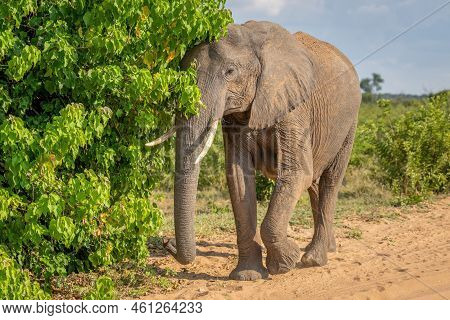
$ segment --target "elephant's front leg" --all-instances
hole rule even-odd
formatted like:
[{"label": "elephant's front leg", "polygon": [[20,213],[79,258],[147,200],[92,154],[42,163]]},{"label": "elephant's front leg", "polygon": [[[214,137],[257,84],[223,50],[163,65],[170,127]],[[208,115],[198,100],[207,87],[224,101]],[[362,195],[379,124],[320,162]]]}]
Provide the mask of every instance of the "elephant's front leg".
[{"label": "elephant's front leg", "polygon": [[310,186],[312,182],[312,154],[309,131],[307,126],[291,126],[281,127],[279,135],[278,146],[278,174],[275,188],[270,201],[268,211],[261,226],[261,236],[267,251],[266,266],[270,274],[276,274],[285,273],[294,268],[300,259],[301,251],[299,247],[293,239],[287,237],[287,230],[288,224],[297,202],[302,192]]},{"label": "elephant's front leg", "polygon": [[305,178],[303,173],[298,172],[294,172],[289,176],[284,178],[280,176],[277,180],[276,186],[271,198],[267,214],[261,226],[261,236],[267,251],[266,265],[270,274],[278,274],[285,273],[294,268],[299,261],[301,256],[301,251],[299,247],[293,239],[287,237],[287,229],[290,218],[302,191],[308,188],[309,180]]},{"label": "elephant's front leg", "polygon": [[257,239],[256,191],[255,182],[255,171],[251,155],[244,149],[239,136],[224,131],[224,137],[226,156],[226,168],[227,182],[229,190],[234,214],[237,234],[237,242],[239,254],[239,259],[237,267],[232,271],[229,277],[235,280],[253,280],[267,278],[268,274],[262,263],[262,251]]}]

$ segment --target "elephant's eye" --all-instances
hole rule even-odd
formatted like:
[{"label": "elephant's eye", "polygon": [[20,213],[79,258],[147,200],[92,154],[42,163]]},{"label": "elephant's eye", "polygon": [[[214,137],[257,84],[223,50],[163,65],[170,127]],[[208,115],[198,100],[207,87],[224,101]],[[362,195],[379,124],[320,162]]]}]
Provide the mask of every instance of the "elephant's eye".
[{"label": "elephant's eye", "polygon": [[237,72],[236,68],[233,66],[228,67],[225,71],[225,76],[227,79],[231,79],[234,78]]}]

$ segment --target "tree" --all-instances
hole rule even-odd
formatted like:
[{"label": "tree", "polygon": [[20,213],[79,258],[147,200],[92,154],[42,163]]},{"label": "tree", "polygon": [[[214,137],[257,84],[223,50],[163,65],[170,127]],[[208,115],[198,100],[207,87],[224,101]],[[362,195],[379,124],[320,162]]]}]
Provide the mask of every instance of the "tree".
[{"label": "tree", "polygon": [[378,74],[377,73],[373,73],[372,76],[372,85],[374,89],[378,92],[382,89],[381,84],[384,83],[384,79]]},{"label": "tree", "polygon": [[370,102],[373,100],[373,94],[375,91],[377,92],[381,91],[382,87],[381,84],[384,83],[384,79],[378,74],[377,73],[373,73],[371,78],[363,78],[360,83],[360,87],[362,90],[364,94],[363,95],[363,101]]},{"label": "tree", "polygon": [[372,92],[372,88],[371,79],[369,78],[365,78],[361,80],[360,85],[360,86],[364,93],[371,94]]},{"label": "tree", "polygon": [[170,164],[169,158],[162,148],[146,150],[143,143],[159,135],[169,126],[175,113],[190,115],[197,112],[200,96],[194,69],[179,70],[179,63],[187,49],[204,40],[212,41],[224,35],[227,25],[232,21],[230,12],[224,8],[224,0],[106,0],[102,1],[80,0],[5,0],[0,7],[0,246],[23,267],[45,277],[107,265],[126,258],[139,259],[148,255],[146,244],[148,236],[157,232],[163,215],[152,200],[152,194]]}]

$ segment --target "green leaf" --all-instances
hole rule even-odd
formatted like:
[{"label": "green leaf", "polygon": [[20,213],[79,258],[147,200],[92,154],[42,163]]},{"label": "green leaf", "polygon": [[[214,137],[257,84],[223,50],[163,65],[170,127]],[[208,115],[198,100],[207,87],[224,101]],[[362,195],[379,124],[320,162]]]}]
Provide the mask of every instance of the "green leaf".
[{"label": "green leaf", "polygon": [[49,233],[51,237],[58,241],[61,241],[66,247],[70,247],[71,244],[75,236],[75,225],[73,221],[70,217],[62,216],[56,219],[51,219],[49,227]]}]

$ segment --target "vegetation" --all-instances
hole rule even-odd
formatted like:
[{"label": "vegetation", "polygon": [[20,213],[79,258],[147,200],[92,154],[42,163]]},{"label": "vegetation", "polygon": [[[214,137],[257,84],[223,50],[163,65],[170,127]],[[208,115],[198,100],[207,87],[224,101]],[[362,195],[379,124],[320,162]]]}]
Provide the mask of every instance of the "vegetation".
[{"label": "vegetation", "polygon": [[373,101],[373,97],[375,92],[380,92],[382,88],[382,84],[384,83],[384,79],[377,73],[373,73],[371,78],[363,78],[360,82],[360,88],[362,89],[363,93],[363,101],[368,102],[369,102]]},{"label": "vegetation", "polygon": [[353,229],[349,229],[345,234],[346,238],[358,240],[362,239],[362,231],[357,228],[351,228]]},{"label": "vegetation", "polygon": [[116,294],[114,286],[114,284],[111,278],[105,276],[101,276],[96,280],[95,285],[89,293],[85,296],[84,295],[84,299],[89,300],[111,300],[116,299]]},{"label": "vegetation", "polygon": [[[197,112],[200,93],[195,83],[194,69],[179,70],[179,62],[188,48],[206,39],[222,37],[231,18],[223,0],[183,0],[179,1],[121,0],[92,1],[88,0],[21,0],[17,1],[7,0],[0,7],[0,244],[9,260],[2,279],[14,287],[23,280],[24,290],[1,291],[6,297],[15,298],[40,295],[26,276],[17,276],[16,268],[29,269],[35,279],[48,281],[51,276],[86,271],[126,259],[143,259],[148,253],[146,243],[149,236],[155,233],[161,225],[162,215],[152,196],[163,174],[171,169],[166,150],[171,147],[145,150],[143,144],[158,135],[170,125],[175,112],[191,115]],[[92,297],[109,296],[101,290],[107,281],[102,279]]]},{"label": "vegetation", "polygon": [[379,92],[382,88],[381,84],[384,83],[384,79],[378,74],[377,73],[373,73],[371,78],[365,78],[361,80],[360,85],[360,86],[364,93],[372,93],[375,91]]},{"label": "vegetation", "polygon": [[256,178],[256,186],[257,200],[260,201],[269,201],[275,186],[275,181],[269,179],[265,177],[260,173],[257,173]]},{"label": "vegetation", "polygon": [[447,94],[442,94],[431,98],[421,106],[405,113],[398,117],[393,116],[392,103],[388,100],[378,100],[378,107],[384,111],[377,118],[362,125],[360,129],[353,158],[373,156],[376,167],[373,174],[380,182],[385,184],[398,196],[397,200],[403,203],[418,202],[431,193],[439,193],[448,192],[450,183],[450,126],[450,113],[449,102]]},{"label": "vegetation", "polygon": [[[168,292],[178,287],[181,280],[177,278],[177,273],[170,269],[166,268],[162,269],[146,261],[137,262],[135,261],[127,261],[116,264],[113,266],[103,267],[96,270],[85,273],[71,274],[66,277],[60,276],[53,277],[50,284],[52,293],[52,298],[57,299],[108,299],[139,298],[157,292]],[[155,255],[161,255],[165,253],[160,239],[155,236],[152,240],[152,253]]]},{"label": "vegetation", "polygon": [[31,280],[29,274],[20,269],[16,262],[8,256],[5,249],[0,246],[0,300],[11,299],[28,299],[32,300],[41,299],[48,299],[50,296],[41,289],[38,283]]}]

